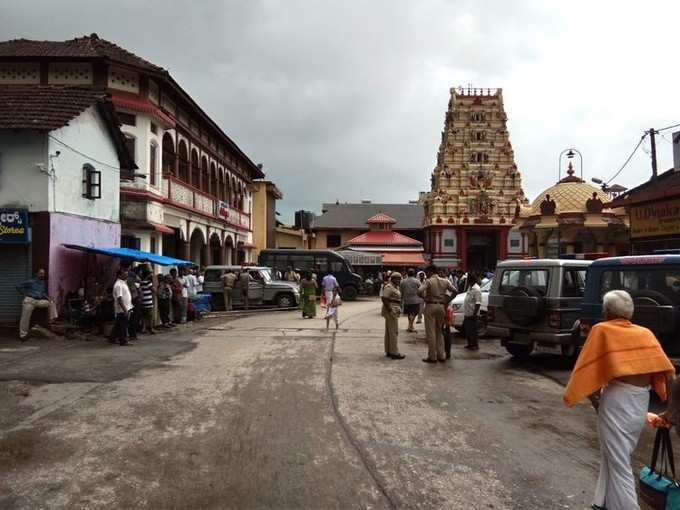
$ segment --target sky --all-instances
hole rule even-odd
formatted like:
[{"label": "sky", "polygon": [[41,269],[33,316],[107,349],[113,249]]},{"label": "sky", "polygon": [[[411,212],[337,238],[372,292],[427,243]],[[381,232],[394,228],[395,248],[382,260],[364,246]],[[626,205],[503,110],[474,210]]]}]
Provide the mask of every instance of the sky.
[{"label": "sky", "polygon": [[[531,199],[558,180],[558,154],[571,146],[583,153],[583,177],[609,179],[622,165],[646,130],[680,123],[677,23],[680,18],[680,2],[505,0],[244,0],[146,1],[0,0],[0,39],[18,38],[64,40],[93,32],[166,69],[255,163],[263,163],[267,178],[275,182],[285,197],[276,205],[283,222],[292,223],[294,210],[305,209],[319,213],[323,202],[370,200],[385,203],[405,203],[429,189],[451,86],[502,87],[511,140],[527,197]],[[651,172],[649,136],[614,182],[630,188],[650,178]],[[672,167],[671,129],[656,137],[660,171]]]}]

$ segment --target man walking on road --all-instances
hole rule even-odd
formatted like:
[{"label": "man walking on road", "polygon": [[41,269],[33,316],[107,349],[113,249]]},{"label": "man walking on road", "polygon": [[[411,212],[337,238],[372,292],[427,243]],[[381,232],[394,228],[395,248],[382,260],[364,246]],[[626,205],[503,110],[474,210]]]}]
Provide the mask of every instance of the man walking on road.
[{"label": "man walking on road", "polygon": [[478,350],[478,326],[479,316],[482,300],[481,290],[479,284],[479,278],[476,273],[470,272],[468,276],[468,283],[469,287],[464,300],[463,309],[464,315],[463,328],[467,342],[465,348],[471,350]]},{"label": "man walking on road", "polygon": [[437,273],[437,268],[433,265],[426,267],[426,281],[419,287],[418,294],[425,300],[425,324],[428,347],[428,356],[421,361],[428,363],[445,362],[446,358],[443,334],[443,328],[446,316],[446,306],[451,299],[455,292],[451,283],[448,279],[440,278]]},{"label": "man walking on road", "polygon": [[232,292],[234,288],[236,281],[236,276],[232,270],[228,269],[222,276],[221,278],[223,286],[223,295],[224,301],[225,311],[230,311],[233,309],[232,298]]},{"label": "man walking on road", "polygon": [[389,282],[384,286],[381,297],[383,305],[381,314],[385,319],[385,334],[384,339],[386,356],[391,359],[404,359],[405,355],[399,353],[398,344],[398,320],[401,310],[401,293],[399,289],[401,281],[401,274],[395,272],[391,274]]},{"label": "man walking on road", "polygon": [[322,288],[327,306],[331,301],[333,297],[333,290],[338,288],[338,292],[340,291],[338,283],[336,277],[331,273],[327,273],[322,280]]},{"label": "man walking on road", "polygon": [[407,332],[415,332],[414,321],[419,312],[422,300],[418,295],[418,290],[421,284],[415,276],[415,270],[411,268],[407,271],[408,277],[401,282],[400,289],[402,295],[403,309],[408,318],[408,323]]},{"label": "man walking on road", "polygon": [[36,274],[35,278],[22,283],[17,286],[17,290],[25,296],[22,303],[22,310],[20,322],[19,333],[20,340],[27,340],[31,318],[34,308],[47,308],[49,321],[52,322],[57,318],[57,311],[55,303],[48,297],[45,282],[45,269],[39,269]]}]

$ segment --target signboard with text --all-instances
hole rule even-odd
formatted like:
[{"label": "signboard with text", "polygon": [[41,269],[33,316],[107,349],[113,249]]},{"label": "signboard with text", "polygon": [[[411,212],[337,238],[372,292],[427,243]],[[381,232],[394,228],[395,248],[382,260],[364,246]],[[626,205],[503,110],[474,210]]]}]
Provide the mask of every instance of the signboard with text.
[{"label": "signboard with text", "polygon": [[643,205],[633,206],[630,211],[630,229],[632,238],[650,237],[668,235],[680,234],[680,199],[673,199]]},{"label": "signboard with text", "polygon": [[0,209],[0,244],[26,244],[31,242],[30,235],[29,220],[28,211],[24,209]]}]

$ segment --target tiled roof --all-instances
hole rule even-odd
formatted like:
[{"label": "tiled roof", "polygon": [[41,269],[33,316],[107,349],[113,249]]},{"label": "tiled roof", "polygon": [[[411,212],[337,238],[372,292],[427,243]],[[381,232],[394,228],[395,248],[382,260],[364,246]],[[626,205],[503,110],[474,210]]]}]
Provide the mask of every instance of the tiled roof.
[{"label": "tiled roof", "polygon": [[393,218],[383,213],[378,213],[367,220],[366,223],[371,224],[384,224],[386,223],[395,224],[397,221]]},{"label": "tiled roof", "polygon": [[393,265],[397,266],[401,265],[408,266],[414,266],[421,267],[427,264],[421,252],[383,252],[383,265],[386,266]]},{"label": "tiled roof", "polygon": [[40,41],[24,39],[17,39],[0,42],[0,57],[40,57],[63,58],[106,58],[112,61],[138,67],[157,72],[164,72],[164,69],[147,61],[111,42],[100,38],[94,33],[89,36],[85,36],[65,41]]},{"label": "tiled roof", "polygon": [[11,86],[0,86],[0,129],[33,129],[50,131],[62,127],[89,107],[106,99],[107,95],[105,91],[82,88],[50,86],[35,86],[13,85]]},{"label": "tiled roof", "polygon": [[353,238],[346,243],[350,246],[355,245],[370,245],[393,246],[422,246],[422,243],[416,240],[393,231],[369,231]]},{"label": "tiled roof", "polygon": [[323,214],[314,219],[314,229],[337,228],[361,230],[366,230],[366,219],[380,213],[388,215],[397,221],[393,228],[397,230],[418,230],[423,228],[423,222],[424,212],[421,204],[380,204],[376,203],[344,204],[330,204],[322,205]]}]

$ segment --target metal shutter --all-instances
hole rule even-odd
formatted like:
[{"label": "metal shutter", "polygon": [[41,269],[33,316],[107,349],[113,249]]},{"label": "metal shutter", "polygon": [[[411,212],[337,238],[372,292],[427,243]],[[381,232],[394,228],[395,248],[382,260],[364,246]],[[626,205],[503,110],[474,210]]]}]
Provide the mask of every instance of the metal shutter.
[{"label": "metal shutter", "polygon": [[31,278],[31,268],[29,252],[30,245],[0,245],[0,321],[5,322],[14,322],[19,320],[21,312],[21,307],[22,297],[16,289],[16,285]]}]

